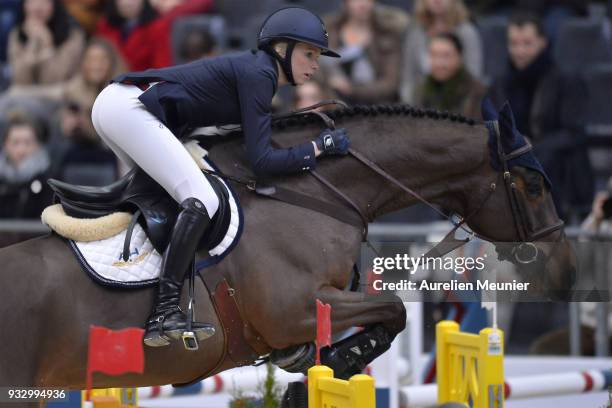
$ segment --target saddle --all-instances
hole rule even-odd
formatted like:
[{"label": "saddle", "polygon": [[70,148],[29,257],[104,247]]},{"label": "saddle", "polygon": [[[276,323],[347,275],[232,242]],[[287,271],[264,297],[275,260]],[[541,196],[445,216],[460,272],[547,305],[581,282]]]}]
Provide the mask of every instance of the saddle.
[{"label": "saddle", "polygon": [[[163,253],[168,244],[174,224],[180,211],[180,207],[159,184],[139,168],[136,167],[119,180],[106,186],[98,187],[73,185],[54,179],[49,179],[48,183],[54,193],[55,203],[59,202],[67,215],[77,218],[96,218],[108,215],[115,212],[128,212],[134,214],[127,233],[128,238],[135,223],[139,223],[149,238],[153,246],[159,253]],[[207,249],[214,248],[222,239],[230,221],[230,214],[228,202],[229,198],[227,191],[217,177],[204,173],[219,198],[219,209],[211,221],[211,226],[200,240],[199,249]]]}]

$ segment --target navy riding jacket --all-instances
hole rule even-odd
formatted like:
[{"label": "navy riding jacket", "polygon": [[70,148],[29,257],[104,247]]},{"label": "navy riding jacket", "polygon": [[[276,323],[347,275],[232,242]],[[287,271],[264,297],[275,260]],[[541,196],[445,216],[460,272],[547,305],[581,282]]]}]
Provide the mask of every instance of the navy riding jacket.
[{"label": "navy riding jacket", "polygon": [[315,153],[312,143],[308,142],[286,149],[276,149],[271,146],[271,102],[277,87],[278,75],[276,61],[266,52],[253,50],[235,54],[200,60],[179,66],[122,74],[111,81],[139,85],[154,82],[160,83],[146,90],[139,98],[148,110],[171,130],[177,137],[183,135],[188,129],[206,126],[218,126],[241,123],[245,139],[248,158],[255,173],[259,175],[287,173],[315,168]]}]

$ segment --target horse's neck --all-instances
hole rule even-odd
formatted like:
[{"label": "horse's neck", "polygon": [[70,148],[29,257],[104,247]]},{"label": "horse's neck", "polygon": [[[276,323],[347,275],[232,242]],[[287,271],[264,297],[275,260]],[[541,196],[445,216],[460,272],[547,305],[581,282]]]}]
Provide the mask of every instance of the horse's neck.
[{"label": "horse's neck", "polygon": [[[381,116],[372,118],[356,119],[340,122],[337,126],[346,127],[352,142],[352,147],[377,164],[389,174],[424,198],[447,209],[463,214],[468,212],[472,202],[470,194],[480,194],[480,187],[487,185],[486,181],[491,177],[488,162],[487,132],[484,126],[452,122],[448,120],[420,119],[402,116]],[[371,219],[414,204],[418,201],[415,197],[403,191],[352,157],[347,157],[340,160],[323,159],[319,166],[320,171],[328,176],[332,182],[353,199]]]},{"label": "horse's neck", "polygon": [[[470,188],[483,186],[490,175],[484,175],[488,166],[487,130],[484,126],[454,122],[442,119],[416,118],[404,115],[381,115],[372,117],[353,117],[336,120],[336,126],[346,128],[353,148],[375,163],[403,184],[416,191],[424,198],[447,209],[462,213],[468,211]],[[353,157],[326,157],[317,159],[317,171],[325,177],[335,186],[353,200],[370,219],[411,205],[417,202],[414,197],[402,191]],[[275,131],[273,136],[284,148],[314,139],[323,127],[320,122],[291,127],[281,131]],[[327,200],[338,199],[312,177],[293,176],[275,178],[275,182],[288,185],[292,188]],[[220,160],[230,163],[244,156],[244,148],[235,140],[221,154]],[[215,148],[212,153],[220,152]]]}]

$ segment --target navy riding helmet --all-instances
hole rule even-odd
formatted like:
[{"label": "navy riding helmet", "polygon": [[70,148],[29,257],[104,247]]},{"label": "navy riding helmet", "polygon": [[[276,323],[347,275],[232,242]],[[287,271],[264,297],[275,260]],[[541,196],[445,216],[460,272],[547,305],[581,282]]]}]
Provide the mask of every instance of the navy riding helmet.
[{"label": "navy riding helmet", "polygon": [[[328,48],[328,33],[322,20],[315,14],[304,8],[298,7],[287,7],[276,11],[266,18],[259,32],[257,44],[259,49],[266,51],[278,60],[286,76],[290,83],[295,84],[291,67],[291,58],[296,42],[301,42],[309,44],[321,49],[321,55],[337,58],[341,56]],[[287,40],[287,50],[284,58],[273,49],[272,44],[278,40]]]}]

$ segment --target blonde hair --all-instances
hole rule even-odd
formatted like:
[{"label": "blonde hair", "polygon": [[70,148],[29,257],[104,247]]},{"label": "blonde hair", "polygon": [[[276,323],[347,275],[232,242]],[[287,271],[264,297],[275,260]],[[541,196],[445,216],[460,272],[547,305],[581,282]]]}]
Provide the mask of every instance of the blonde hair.
[{"label": "blonde hair", "polygon": [[273,44],[272,43],[272,48],[283,58],[285,58],[287,50],[288,44],[284,41],[280,41]]},{"label": "blonde hair", "polygon": [[[446,23],[450,27],[454,28],[465,22],[469,19],[469,12],[464,3],[463,0],[449,0],[451,3],[450,9],[445,16]],[[433,24],[434,18],[432,14],[428,10],[426,4],[427,0],[417,0],[414,10],[414,14],[415,18],[423,27],[428,28]]]}]

